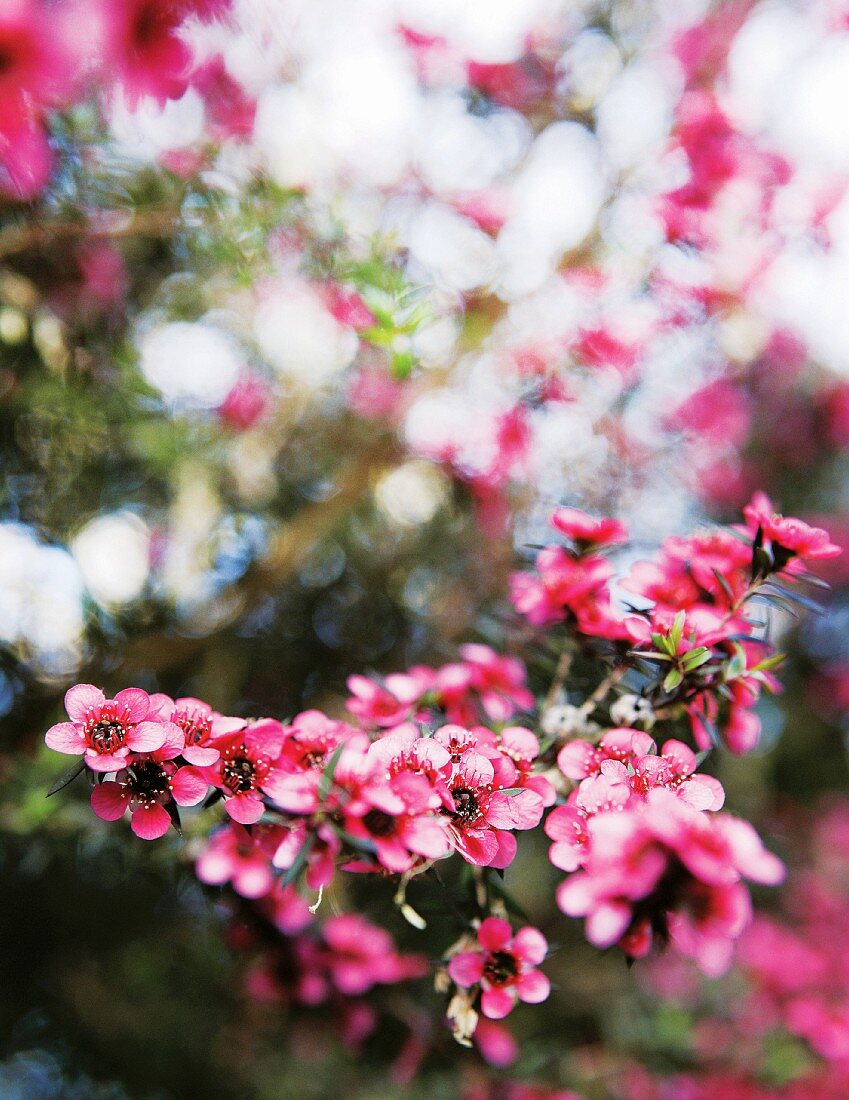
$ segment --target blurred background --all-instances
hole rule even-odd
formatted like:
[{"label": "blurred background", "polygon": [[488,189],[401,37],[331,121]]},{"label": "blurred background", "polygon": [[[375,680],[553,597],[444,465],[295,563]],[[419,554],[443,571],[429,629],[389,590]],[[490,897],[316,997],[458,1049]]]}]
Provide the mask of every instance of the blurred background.
[{"label": "blurred background", "polygon": [[[594,1097],[845,1096],[849,1035],[849,957],[818,964],[842,980],[805,994],[827,1012],[832,1044],[819,1042],[827,1024],[720,1029],[737,1003],[764,1017],[767,980],[757,959],[712,988],[663,967],[659,975],[593,951],[549,902],[555,877],[539,837],[527,837],[505,883],[559,949],[548,970],[560,990],[542,1013],[517,1013],[517,1049],[463,1052],[437,1025],[439,996],[416,988],[380,990],[365,1037],[328,1011],[253,996],[244,974],[260,948],[233,894],[201,887],[190,866],[199,831],[149,846],[93,818],[81,787],[45,799],[62,765],[42,744],[73,681],[198,696],[225,713],[289,717],[308,706],[342,714],[348,674],[451,661],[463,640],[511,647],[521,640],[506,599],[506,574],[546,537],[546,516],[563,501],[628,520],[635,538],[622,570],[664,537],[712,520],[732,522],[756,487],[849,544],[849,6],[836,0],[591,1],[573,0],[232,0],[33,2],[0,4],[0,405],[0,777],[2,1098],[255,1098],[347,1096],[533,1097],[509,1091],[513,1077]],[[833,900],[818,933],[803,925],[792,886],[781,905],[802,943],[849,924],[840,797],[848,791],[849,565],[836,560],[824,614],[782,628],[794,657],[785,694],[762,702],[763,746],[748,759],[718,762],[732,810],[753,817],[783,857]],[[389,884],[366,882],[326,900],[331,913],[359,909],[392,928],[403,950],[421,950],[415,931],[395,920]]]}]

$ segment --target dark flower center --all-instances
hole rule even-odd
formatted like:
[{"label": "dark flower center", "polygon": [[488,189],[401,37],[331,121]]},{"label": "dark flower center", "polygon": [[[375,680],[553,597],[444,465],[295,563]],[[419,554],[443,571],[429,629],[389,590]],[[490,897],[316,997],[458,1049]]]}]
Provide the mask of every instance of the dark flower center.
[{"label": "dark flower center", "polygon": [[255,788],[256,772],[254,763],[245,755],[238,755],[225,761],[222,770],[222,778],[225,786],[235,794],[249,792]]},{"label": "dark flower center", "polygon": [[100,754],[111,754],[124,743],[126,730],[122,723],[114,719],[102,718],[89,731],[89,737],[91,745]]},{"label": "dark flower center", "polygon": [[467,788],[458,788],[452,792],[455,808],[455,815],[469,821],[474,821],[480,814],[479,805],[475,793],[471,790]]},{"label": "dark flower center", "polygon": [[391,815],[379,810],[375,809],[368,812],[363,818],[363,823],[370,833],[379,837],[384,837],[392,834],[395,829],[395,820]]},{"label": "dark flower center", "polygon": [[153,803],[169,791],[169,777],[162,765],[151,760],[136,762],[127,769],[127,784],[134,797],[145,803]]},{"label": "dark flower center", "polygon": [[516,975],[518,971],[517,960],[513,954],[505,951],[498,951],[489,955],[484,966],[484,975],[494,984],[503,984]]}]

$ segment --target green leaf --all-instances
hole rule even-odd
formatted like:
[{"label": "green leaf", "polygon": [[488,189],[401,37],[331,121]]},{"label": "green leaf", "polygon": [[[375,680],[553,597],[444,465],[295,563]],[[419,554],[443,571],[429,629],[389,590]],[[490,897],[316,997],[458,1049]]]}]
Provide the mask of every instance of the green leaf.
[{"label": "green leaf", "polygon": [[727,663],[726,668],[726,680],[730,680],[735,679],[744,674],[746,670],[746,656],[745,652],[740,645],[735,643],[733,655]]},{"label": "green leaf", "polygon": [[682,610],[676,616],[672,626],[669,632],[669,638],[672,648],[671,653],[677,653],[679,648],[686,619],[686,612]]},{"label": "green leaf", "polygon": [[85,763],[82,759],[56,780],[47,793],[48,798],[62,790],[81,774],[85,768]]},{"label": "green leaf", "polygon": [[668,693],[674,691],[681,683],[683,679],[683,673],[678,669],[671,669],[663,681],[663,689]]},{"label": "green leaf", "polygon": [[712,651],[706,647],[697,647],[688,653],[683,662],[684,671],[689,672],[707,663],[712,657]]}]

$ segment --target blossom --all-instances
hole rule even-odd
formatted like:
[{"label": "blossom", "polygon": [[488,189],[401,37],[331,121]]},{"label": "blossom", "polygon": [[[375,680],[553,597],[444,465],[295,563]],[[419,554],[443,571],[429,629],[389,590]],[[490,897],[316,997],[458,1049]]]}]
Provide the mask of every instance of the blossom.
[{"label": "blossom", "polygon": [[829,559],[842,553],[842,548],[830,540],[828,532],[821,528],[811,526],[799,519],[778,514],[767,495],[759,491],[743,509],[748,525],[747,529],[752,536],[760,528],[765,547],[771,549],[776,569],[781,570],[794,558],[813,560]]},{"label": "blossom", "polygon": [[233,820],[245,825],[257,822],[264,812],[263,793],[273,797],[277,785],[283,776],[278,762],[285,735],[280,723],[272,719],[260,719],[223,739],[218,744],[220,759],[205,770],[206,777],[223,793],[225,810]]},{"label": "blossom", "polygon": [[65,708],[71,721],[53,725],[45,734],[45,744],[56,751],[73,755],[83,755],[85,764],[96,772],[112,772],[122,768],[129,754],[151,752],[161,748],[169,735],[169,724],[158,720],[157,712],[151,713],[150,696],[140,688],[127,688],[117,693],[114,699],[108,700],[101,690],[90,684],[77,684],[65,694]]},{"label": "blossom", "polygon": [[332,983],[341,992],[349,996],[362,994],[376,984],[391,984],[425,974],[428,968],[426,960],[417,955],[401,956],[397,951],[389,934],[360,915],[345,914],[328,920],[324,927],[324,938],[327,944],[326,963]]},{"label": "blossom", "polygon": [[183,744],[182,732],[172,725],[166,741],[160,748],[147,753],[132,754],[125,759],[114,780],[107,780],[97,784],[92,790],[90,798],[92,808],[97,816],[106,821],[118,820],[130,809],[132,831],[142,839],[152,840],[163,836],[172,824],[171,808],[175,802],[179,806],[193,806],[203,800],[208,790],[207,782],[196,768],[189,766],[178,767],[173,761],[180,754]]},{"label": "blossom", "polygon": [[477,945],[475,949],[454,955],[448,962],[448,973],[455,984],[464,988],[481,985],[481,1011],[489,1019],[500,1019],[509,1014],[518,1000],[528,1003],[540,1003],[548,997],[550,990],[549,979],[536,968],[545,958],[548,948],[545,938],[536,928],[525,926],[513,935],[509,922],[490,916],[481,922],[477,933]]},{"label": "blossom", "polygon": [[625,524],[610,517],[595,517],[575,508],[560,506],[552,515],[551,524],[580,547],[617,544],[626,540],[628,532]]},{"label": "blossom", "polygon": [[41,115],[46,108],[63,101],[69,94],[76,65],[68,50],[63,47],[63,18],[31,0],[16,0],[3,6],[0,12],[0,159],[0,183],[5,191],[20,199],[31,199],[41,190],[48,178],[52,157]]},{"label": "blossom", "polygon": [[733,946],[749,919],[750,903],[742,878],[774,885],[784,876],[781,862],[765,849],[753,828],[748,823],[721,813],[708,814],[687,805],[669,790],[650,790],[644,802],[628,810],[599,812],[589,820],[583,869],[569,876],[558,889],[557,900],[562,910],[570,916],[586,916],[586,935],[595,946],[606,947],[618,942],[630,955],[645,955],[654,940],[669,941],[680,951],[691,956],[706,973],[719,974],[729,965]]},{"label": "blossom", "polygon": [[192,56],[191,48],[181,33],[182,24],[191,14],[207,21],[228,6],[228,0],[128,0],[120,5],[103,5],[103,49],[109,65],[131,103],[135,104],[147,95],[161,102],[181,96],[188,85]]},{"label": "blossom", "polygon": [[198,879],[209,885],[221,885],[230,881],[237,893],[246,898],[261,898],[270,891],[275,881],[271,865],[271,860],[283,836],[283,829],[279,826],[257,826],[251,833],[234,821],[230,822],[211,836],[196,861],[195,868]]},{"label": "blossom", "polygon": [[481,866],[505,867],[514,859],[517,843],[510,830],[533,828],[540,820],[543,809],[542,797],[527,789],[510,794],[494,788],[495,770],[491,761],[472,748],[463,753],[456,765],[449,784],[450,802],[446,812],[454,846],[468,862]]},{"label": "blossom", "polygon": [[183,731],[185,743],[182,753],[185,760],[194,765],[203,766],[215,763],[220,755],[215,739],[229,735],[243,728],[246,724],[245,719],[221,716],[202,700],[189,697],[180,698],[175,701],[163,693],[151,697],[151,706],[156,709],[158,717],[175,724]]}]

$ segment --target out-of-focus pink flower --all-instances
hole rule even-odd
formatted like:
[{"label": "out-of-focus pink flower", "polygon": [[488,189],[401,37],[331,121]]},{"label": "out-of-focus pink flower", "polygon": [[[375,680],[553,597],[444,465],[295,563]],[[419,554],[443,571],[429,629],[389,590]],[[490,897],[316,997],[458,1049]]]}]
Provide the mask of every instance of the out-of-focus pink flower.
[{"label": "out-of-focus pink flower", "polygon": [[181,96],[188,86],[193,52],[181,33],[182,25],[192,14],[202,20],[208,20],[218,15],[229,6],[229,0],[125,0],[121,5],[105,5],[101,12],[104,21],[103,46],[105,59],[132,105],[147,96],[161,102]]},{"label": "out-of-focus pink flower", "polygon": [[238,379],[217,410],[219,418],[230,427],[238,431],[246,430],[258,422],[267,411],[270,401],[270,389],[262,379],[252,373],[245,373]]},{"label": "out-of-focus pink flower", "polygon": [[256,112],[256,102],[232,76],[227,70],[221,55],[216,55],[197,68],[191,75],[191,84],[203,97],[206,107],[210,132],[219,141],[229,138],[246,138],[252,134]]},{"label": "out-of-focus pink flower", "polygon": [[482,922],[477,933],[478,946],[473,950],[454,955],[449,961],[448,972],[454,983],[463,988],[481,985],[481,1011],[489,1019],[500,1019],[509,1014],[518,1000],[528,1003],[539,1003],[547,999],[550,989],[549,979],[536,968],[544,960],[548,949],[546,940],[537,929],[529,926],[519,929],[514,936],[509,922],[490,916]]},{"label": "out-of-focus pink flower", "polygon": [[284,834],[284,830],[278,826],[256,826],[250,833],[243,827],[232,821],[211,836],[195,864],[196,874],[201,881],[209,885],[221,885],[230,881],[237,893],[246,898],[256,899],[269,893],[275,881],[272,871],[271,860]]}]

